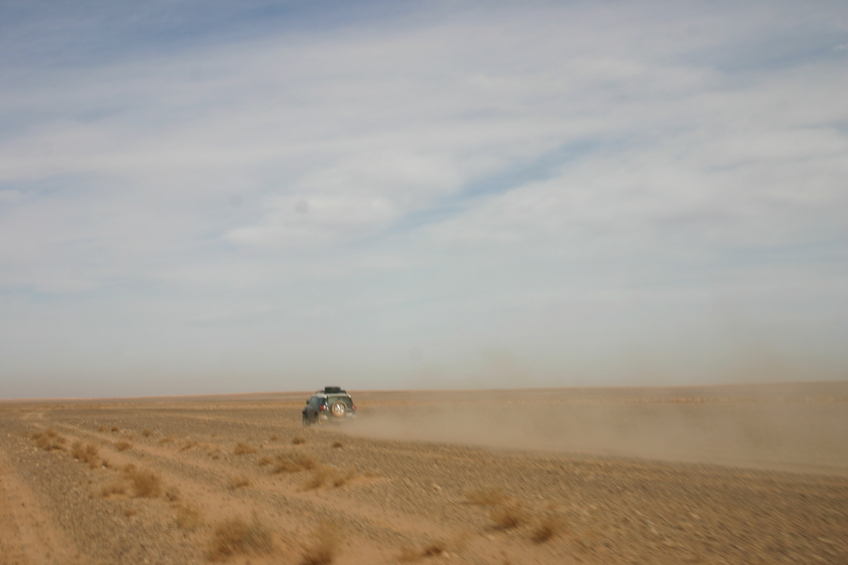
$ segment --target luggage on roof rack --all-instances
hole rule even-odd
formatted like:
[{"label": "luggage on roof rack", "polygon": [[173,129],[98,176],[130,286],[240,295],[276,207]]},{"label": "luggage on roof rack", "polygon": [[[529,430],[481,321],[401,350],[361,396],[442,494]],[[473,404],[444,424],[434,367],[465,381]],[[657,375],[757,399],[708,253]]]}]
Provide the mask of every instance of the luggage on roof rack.
[{"label": "luggage on roof rack", "polygon": [[327,394],[342,393],[346,393],[346,391],[342,390],[340,387],[336,386],[325,386],[323,392]]}]

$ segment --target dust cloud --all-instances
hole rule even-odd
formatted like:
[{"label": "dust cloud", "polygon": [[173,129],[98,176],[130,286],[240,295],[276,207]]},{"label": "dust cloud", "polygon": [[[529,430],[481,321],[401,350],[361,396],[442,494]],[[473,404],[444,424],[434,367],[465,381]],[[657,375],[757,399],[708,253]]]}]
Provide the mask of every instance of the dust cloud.
[{"label": "dust cloud", "polygon": [[351,434],[375,438],[454,443],[502,448],[564,452],[593,455],[616,456],[782,470],[848,475],[848,382],[632,389],[558,389],[536,390],[379,392],[361,393],[355,398],[360,405],[358,422],[345,430]]}]

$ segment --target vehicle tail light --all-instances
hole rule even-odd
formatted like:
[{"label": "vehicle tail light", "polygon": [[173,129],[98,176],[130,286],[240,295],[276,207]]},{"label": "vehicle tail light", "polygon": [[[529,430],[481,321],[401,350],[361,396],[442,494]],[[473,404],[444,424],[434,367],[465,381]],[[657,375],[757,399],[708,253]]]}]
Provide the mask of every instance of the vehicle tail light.
[{"label": "vehicle tail light", "polygon": [[319,409],[321,411],[322,411],[326,410],[326,406],[325,405],[321,405]]}]

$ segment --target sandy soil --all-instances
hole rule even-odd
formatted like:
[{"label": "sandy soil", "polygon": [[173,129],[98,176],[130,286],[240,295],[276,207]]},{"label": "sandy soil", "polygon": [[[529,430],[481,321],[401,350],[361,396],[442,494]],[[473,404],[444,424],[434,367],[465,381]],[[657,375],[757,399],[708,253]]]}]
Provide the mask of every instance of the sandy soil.
[{"label": "sandy soil", "polygon": [[605,389],[439,392],[353,392],[360,413],[355,425],[301,428],[299,413],[308,393],[195,398],[0,403],[0,564],[228,563],[477,563],[848,563],[848,383],[661,389]]}]

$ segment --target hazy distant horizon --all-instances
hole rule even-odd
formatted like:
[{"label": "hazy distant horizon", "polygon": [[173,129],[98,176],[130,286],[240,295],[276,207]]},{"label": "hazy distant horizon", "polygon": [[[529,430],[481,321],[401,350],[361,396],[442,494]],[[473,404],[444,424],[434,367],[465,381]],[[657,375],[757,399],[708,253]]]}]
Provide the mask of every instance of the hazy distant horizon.
[{"label": "hazy distant horizon", "polygon": [[[347,392],[353,393],[360,404],[373,396],[418,394],[426,398],[429,393],[441,396],[448,394],[451,400],[461,399],[465,394],[490,393],[506,393],[519,395],[529,393],[534,394],[546,391],[562,392],[567,391],[579,404],[601,393],[606,402],[616,399],[608,395],[617,391],[627,392],[626,396],[618,398],[626,403],[639,402],[642,397],[651,398],[651,402],[659,402],[670,393],[688,393],[709,399],[709,393],[722,395],[715,398],[720,401],[728,394],[739,399],[752,395],[761,400],[789,395],[792,400],[798,400],[798,394],[821,394],[825,397],[832,397],[839,389],[848,386],[848,378],[829,381],[798,381],[679,385],[603,385],[544,387],[460,388],[438,389],[434,388],[358,389],[346,388]],[[56,397],[0,398],[0,404],[31,403],[69,403],[159,401],[200,400],[211,401],[217,399],[236,402],[265,401],[302,402],[305,396],[322,389],[321,384],[314,387],[297,390],[275,390],[229,393],[100,397]],[[676,403],[682,399],[676,396],[668,396],[669,402]]]},{"label": "hazy distant horizon", "polygon": [[738,4],[733,2],[547,3],[381,2],[157,1],[135,6],[92,0],[74,3],[12,1],[0,4],[0,398],[160,396],[313,389],[328,383],[355,389],[403,389],[671,385],[848,380],[848,9],[839,1]]}]

